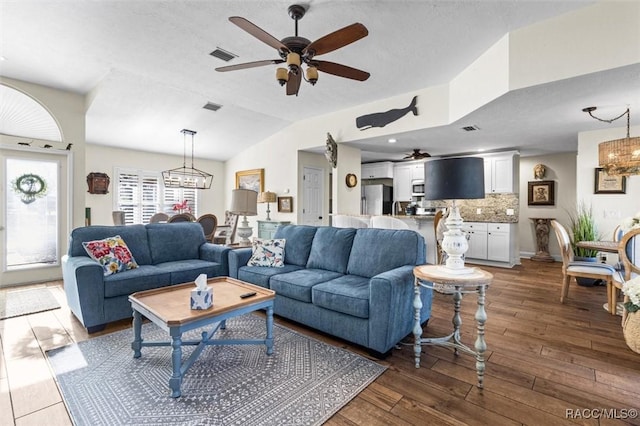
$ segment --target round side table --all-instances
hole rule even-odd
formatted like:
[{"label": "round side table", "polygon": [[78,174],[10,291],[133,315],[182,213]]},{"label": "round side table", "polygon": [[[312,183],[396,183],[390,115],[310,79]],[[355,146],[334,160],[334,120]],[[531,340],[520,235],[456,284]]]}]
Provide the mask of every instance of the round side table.
[{"label": "round side table", "polygon": [[[413,271],[415,279],[414,294],[414,326],[413,330],[414,338],[415,365],[418,369],[420,365],[421,346],[426,345],[437,345],[453,348],[456,355],[461,351],[475,356],[478,381],[478,388],[482,389],[485,367],[485,352],[487,348],[484,337],[484,326],[487,319],[485,308],[485,292],[493,278],[492,274],[479,268],[473,267],[471,273],[463,274],[453,274],[447,271],[447,268],[439,265],[423,265],[415,267]],[[422,328],[420,322],[420,312],[423,306],[420,297],[420,287],[430,288],[443,293],[452,294],[454,303],[454,313],[452,321],[454,329],[450,335],[436,338],[422,338]],[[477,337],[475,341],[474,350],[462,343],[460,339],[460,328],[462,324],[460,313],[461,300],[464,293],[477,293],[477,308],[475,316],[477,324]]]}]

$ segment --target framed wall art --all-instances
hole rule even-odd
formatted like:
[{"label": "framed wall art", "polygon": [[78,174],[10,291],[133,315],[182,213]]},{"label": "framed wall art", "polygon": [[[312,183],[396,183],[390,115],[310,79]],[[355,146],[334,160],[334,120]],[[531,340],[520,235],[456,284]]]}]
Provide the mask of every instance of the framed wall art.
[{"label": "framed wall art", "polygon": [[264,169],[251,169],[253,170],[238,171],[235,175],[236,182],[235,189],[247,189],[255,191],[259,193],[264,191]]},{"label": "framed wall art", "polygon": [[603,168],[595,168],[595,179],[594,194],[626,194],[626,177],[621,175],[608,175]]},{"label": "framed wall art", "polygon": [[528,182],[528,205],[533,206],[539,205],[543,206],[547,205],[551,206],[555,205],[555,181],[548,180],[550,181],[538,181]]},{"label": "framed wall art", "polygon": [[289,196],[282,196],[284,197],[279,197],[277,198],[278,208],[278,212],[288,213],[292,213],[293,211],[293,197]]}]

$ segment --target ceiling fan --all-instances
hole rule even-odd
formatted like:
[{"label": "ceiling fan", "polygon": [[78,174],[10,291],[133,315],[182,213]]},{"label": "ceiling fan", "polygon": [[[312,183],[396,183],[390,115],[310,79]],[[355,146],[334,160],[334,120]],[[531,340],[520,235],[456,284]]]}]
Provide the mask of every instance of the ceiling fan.
[{"label": "ceiling fan", "polygon": [[414,160],[428,158],[432,156],[428,153],[424,152],[420,152],[420,149],[413,149],[413,152],[402,158],[405,160],[408,159],[412,159]]},{"label": "ceiling fan", "polygon": [[[363,24],[355,23],[324,36],[313,42],[303,37],[298,36],[298,20],[302,18],[306,11],[305,7],[300,5],[290,5],[287,12],[295,22],[295,36],[286,37],[279,40],[244,18],[236,16],[230,17],[230,21],[261,41],[277,50],[281,59],[263,60],[216,68],[216,71],[224,72],[275,64],[286,63],[288,68],[277,68],[276,77],[281,86],[286,85],[286,94],[297,96],[302,78],[314,86],[317,81],[319,71],[342,77],[365,82],[371,75],[367,72],[337,63],[315,59],[315,55],[321,55],[338,49],[367,36],[369,32]],[[303,73],[302,64],[306,65],[306,73]]]}]

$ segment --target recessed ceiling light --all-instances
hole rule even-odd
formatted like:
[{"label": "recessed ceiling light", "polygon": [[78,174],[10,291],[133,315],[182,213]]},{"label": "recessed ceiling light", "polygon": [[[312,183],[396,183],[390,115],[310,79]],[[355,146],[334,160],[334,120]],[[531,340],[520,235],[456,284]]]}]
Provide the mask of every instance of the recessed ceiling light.
[{"label": "recessed ceiling light", "polygon": [[395,143],[398,141],[394,138],[390,138],[389,140],[388,138],[388,143]]},{"label": "recessed ceiling light", "polygon": [[477,148],[477,152],[483,152],[487,150],[483,148],[479,148],[478,150]]},{"label": "recessed ceiling light", "polygon": [[0,61],[5,61],[8,59],[6,57],[2,56],[0,56]]}]

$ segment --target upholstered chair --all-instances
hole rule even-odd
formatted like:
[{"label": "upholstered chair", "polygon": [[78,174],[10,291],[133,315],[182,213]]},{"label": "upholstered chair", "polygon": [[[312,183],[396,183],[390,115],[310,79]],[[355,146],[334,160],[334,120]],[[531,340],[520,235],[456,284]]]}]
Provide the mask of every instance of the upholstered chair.
[{"label": "upholstered chair", "polygon": [[[622,269],[614,277],[614,287],[611,297],[616,302],[618,298],[617,290],[621,290],[624,282],[640,276],[640,229],[635,229],[626,233],[621,237],[618,254]],[[623,322],[626,316],[626,310],[623,308]],[[624,296],[624,303],[629,301],[628,296]]]},{"label": "upholstered chair", "polygon": [[161,212],[158,213],[156,213],[150,218],[149,222],[152,223],[167,222],[170,216],[165,213]]},{"label": "upholstered chair", "polygon": [[219,225],[217,229],[213,238],[213,243],[218,244],[228,244],[233,243],[235,236],[238,219],[238,215],[233,213],[227,210],[225,213],[225,220],[223,225]]},{"label": "upholstered chair", "polygon": [[197,219],[197,222],[200,223],[203,229],[207,242],[213,242],[215,231],[216,233],[217,223],[218,221],[216,216],[212,214],[204,214]]}]

